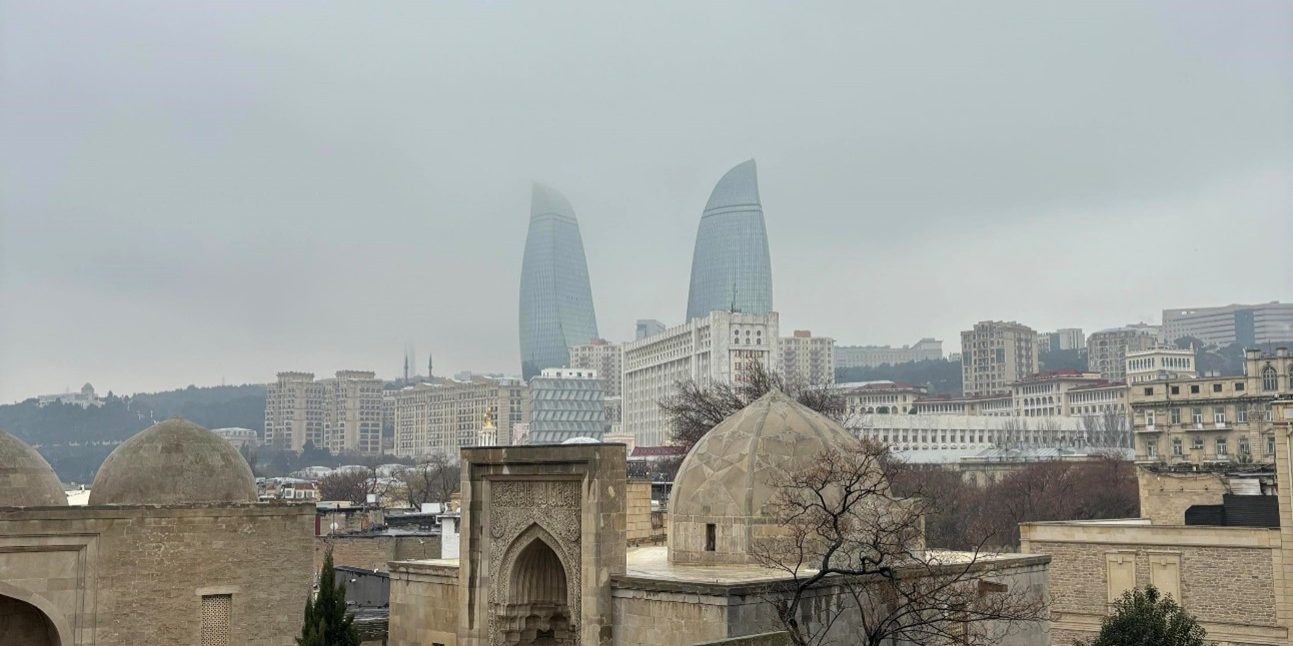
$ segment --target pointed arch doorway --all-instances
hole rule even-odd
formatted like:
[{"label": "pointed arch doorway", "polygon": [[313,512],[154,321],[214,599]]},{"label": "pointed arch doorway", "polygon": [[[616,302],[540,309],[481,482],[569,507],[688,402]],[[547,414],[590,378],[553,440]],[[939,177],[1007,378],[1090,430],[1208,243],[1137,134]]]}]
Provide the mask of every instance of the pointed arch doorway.
[{"label": "pointed arch doorway", "polygon": [[559,547],[546,532],[536,526],[521,535],[513,545],[513,557],[506,560],[512,566],[506,574],[507,586],[499,604],[499,626],[503,644],[507,646],[574,646],[577,642],[570,605],[570,592],[567,569],[557,551]]}]

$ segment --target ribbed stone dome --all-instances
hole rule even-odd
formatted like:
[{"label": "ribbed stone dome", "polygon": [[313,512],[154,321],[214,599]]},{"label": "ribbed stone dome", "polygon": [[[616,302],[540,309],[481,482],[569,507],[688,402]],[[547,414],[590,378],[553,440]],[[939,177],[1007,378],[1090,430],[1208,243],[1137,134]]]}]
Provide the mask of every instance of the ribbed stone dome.
[{"label": "ribbed stone dome", "polygon": [[254,477],[248,464],[229,442],[196,424],[180,418],[170,418],[134,435],[110,454],[99,469],[90,493],[89,505],[132,504],[237,503],[256,502],[257,494]]},{"label": "ribbed stone dome", "polygon": [[0,507],[67,506],[67,499],[61,482],[48,462],[33,448],[7,432],[0,430]]},{"label": "ribbed stone dome", "polygon": [[676,563],[749,563],[748,550],[752,533],[757,533],[757,526],[771,522],[766,513],[766,507],[777,491],[767,483],[777,474],[794,472],[811,465],[824,450],[854,451],[860,443],[836,422],[798,403],[780,391],[773,390],[714,427],[688,453],[675,478],[670,501],[669,560]]}]

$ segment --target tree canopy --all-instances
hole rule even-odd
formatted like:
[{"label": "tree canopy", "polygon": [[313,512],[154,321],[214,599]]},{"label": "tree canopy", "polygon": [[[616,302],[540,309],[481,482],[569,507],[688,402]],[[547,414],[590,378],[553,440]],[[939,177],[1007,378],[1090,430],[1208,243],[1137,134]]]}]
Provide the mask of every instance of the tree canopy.
[{"label": "tree canopy", "polygon": [[1113,612],[1103,620],[1100,632],[1094,640],[1086,642],[1084,646],[1207,646],[1206,632],[1201,625],[1169,596],[1165,596],[1151,584],[1142,589],[1138,588],[1127,591],[1115,602]]}]

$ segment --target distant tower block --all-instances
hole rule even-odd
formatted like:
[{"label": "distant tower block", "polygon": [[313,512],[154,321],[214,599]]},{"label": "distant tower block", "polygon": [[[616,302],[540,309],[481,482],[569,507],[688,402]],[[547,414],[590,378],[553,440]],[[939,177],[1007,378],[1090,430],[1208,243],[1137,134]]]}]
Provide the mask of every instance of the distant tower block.
[{"label": "distant tower block", "polygon": [[695,243],[687,310],[687,320],[704,317],[715,310],[760,314],[772,311],[772,280],[770,255],[763,212],[759,196],[755,161],[751,159],[731,169],[715,186],[703,212]]}]

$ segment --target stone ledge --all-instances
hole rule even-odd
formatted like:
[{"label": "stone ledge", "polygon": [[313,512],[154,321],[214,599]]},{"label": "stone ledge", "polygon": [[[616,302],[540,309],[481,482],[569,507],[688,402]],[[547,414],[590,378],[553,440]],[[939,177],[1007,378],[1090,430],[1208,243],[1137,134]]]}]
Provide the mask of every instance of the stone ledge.
[{"label": "stone ledge", "polygon": [[166,517],[191,517],[236,515],[243,516],[314,516],[316,512],[314,503],[275,504],[267,503],[194,503],[181,505],[121,505],[69,506],[34,508],[0,508],[0,521],[106,519],[146,516],[151,518]]}]

